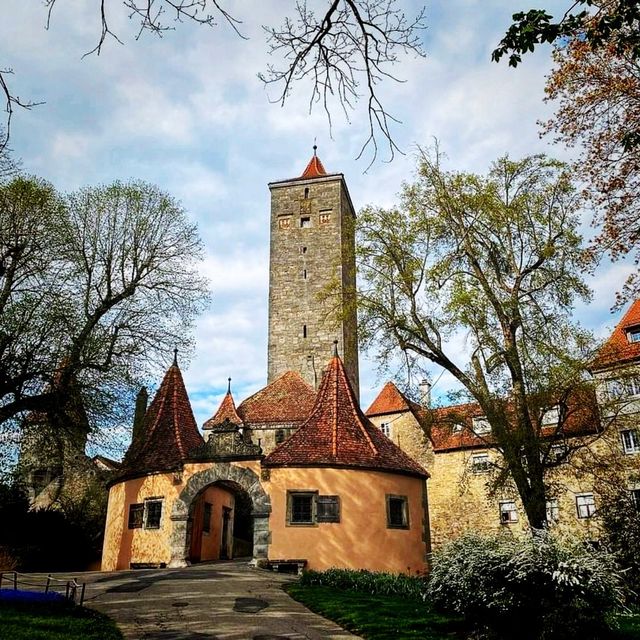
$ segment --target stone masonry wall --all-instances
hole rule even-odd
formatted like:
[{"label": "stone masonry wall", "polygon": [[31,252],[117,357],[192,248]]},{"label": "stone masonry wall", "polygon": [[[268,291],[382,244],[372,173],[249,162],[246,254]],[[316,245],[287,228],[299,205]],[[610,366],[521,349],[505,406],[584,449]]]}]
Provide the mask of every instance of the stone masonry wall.
[{"label": "stone masonry wall", "polygon": [[358,393],[357,325],[355,303],[355,270],[353,224],[354,213],[341,174],[311,179],[272,184],[270,264],[268,363],[268,383],[288,370],[297,370],[312,386],[319,386],[323,370],[333,353],[333,341],[338,339],[338,349],[354,389]]}]

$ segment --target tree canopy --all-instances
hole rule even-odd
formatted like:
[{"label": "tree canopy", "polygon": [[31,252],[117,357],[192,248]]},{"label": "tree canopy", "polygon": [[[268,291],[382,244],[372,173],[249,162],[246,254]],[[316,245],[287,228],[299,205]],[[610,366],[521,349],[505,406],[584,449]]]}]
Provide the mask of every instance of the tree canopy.
[{"label": "tree canopy", "polygon": [[168,358],[175,345],[188,346],[193,321],[208,299],[206,283],[198,273],[198,263],[203,254],[197,231],[178,203],[155,186],[137,181],[83,189],[70,195],[59,194],[52,185],[40,179],[18,176],[0,186],[0,427],[7,427],[30,412],[45,416],[54,427],[70,417],[58,415],[70,396],[80,394],[92,428],[100,427],[120,417],[121,400],[129,400],[128,391]]},{"label": "tree canopy", "polygon": [[[425,359],[439,365],[455,378],[468,398],[478,403],[491,426],[491,436],[505,459],[498,479],[512,478],[532,527],[541,527],[545,521],[545,470],[558,462],[549,454],[570,413],[570,398],[583,384],[584,358],[590,345],[589,337],[570,317],[575,301],[590,298],[581,274],[588,262],[577,230],[579,198],[566,165],[539,155],[516,161],[500,157],[485,176],[443,170],[438,153],[422,154],[417,182],[405,186],[399,208],[387,209],[370,207],[361,212],[358,223],[358,269],[364,285],[359,293],[362,329],[367,344],[378,347],[383,359],[399,348],[411,359]],[[542,417],[551,406],[558,407],[559,417],[555,432],[542,438]]]}]

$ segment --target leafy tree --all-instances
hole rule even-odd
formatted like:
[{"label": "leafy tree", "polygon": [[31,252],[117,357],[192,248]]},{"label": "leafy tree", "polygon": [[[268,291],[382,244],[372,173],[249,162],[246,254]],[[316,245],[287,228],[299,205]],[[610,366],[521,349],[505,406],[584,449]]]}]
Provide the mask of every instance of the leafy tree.
[{"label": "leafy tree", "polygon": [[196,270],[203,250],[195,227],[187,220],[184,210],[159,188],[139,181],[85,189],[67,196],[59,195],[51,185],[36,178],[17,177],[0,187],[0,425],[8,429],[28,413],[44,417],[53,429],[64,429],[85,422],[95,430],[104,429],[119,416],[120,398],[128,399],[127,391],[162,361],[176,344],[188,345],[191,325],[208,298],[205,283]]},{"label": "leafy tree", "polygon": [[523,54],[534,51],[536,45],[578,39],[586,43],[593,49],[611,46],[617,54],[624,54],[634,60],[640,59],[640,7],[636,0],[574,0],[560,19],[556,19],[544,9],[533,9],[513,14],[513,23],[508,29],[504,37],[492,54],[492,59],[496,62],[509,53],[509,65],[515,67],[521,62]]},{"label": "leafy tree", "polygon": [[[395,0],[331,0],[325,10],[317,14],[304,2],[291,3],[296,17],[286,17],[280,27],[265,27],[270,53],[281,58],[281,62],[270,66],[261,77],[265,84],[278,86],[279,96],[276,101],[284,104],[294,84],[307,79],[311,83],[310,110],[316,103],[321,103],[331,123],[330,106],[334,98],[347,115],[361,96],[361,86],[366,100],[369,125],[369,133],[358,158],[371,146],[373,163],[378,153],[378,135],[386,142],[391,158],[399,149],[392,139],[390,125],[397,120],[386,110],[378,96],[377,85],[383,80],[398,80],[391,69],[403,52],[424,55],[418,33],[425,28],[424,9],[413,19],[408,19]],[[161,36],[173,28],[170,21],[188,22],[214,28],[220,21],[232,28],[238,36],[244,38],[241,32],[242,21],[227,10],[221,0],[122,0],[122,6],[131,19],[139,21],[138,39],[145,31]],[[107,38],[123,43],[111,26],[113,14],[119,11],[104,0],[100,0],[96,15],[101,22],[96,46],[87,54],[100,54]],[[38,103],[19,98],[8,86],[9,68],[0,69],[0,94],[4,93],[7,116],[7,135],[15,107],[31,108]],[[45,0],[48,27],[55,7],[62,0]]]},{"label": "leafy tree", "polygon": [[[581,391],[583,359],[589,337],[570,319],[574,301],[590,297],[581,275],[587,261],[577,230],[578,197],[565,164],[537,155],[515,162],[506,157],[497,160],[486,177],[443,170],[439,154],[422,154],[417,182],[405,186],[400,207],[388,210],[370,206],[360,213],[358,224],[359,273],[364,283],[358,297],[365,342],[379,347],[382,360],[401,349],[409,359],[426,359],[445,369],[459,382],[466,395],[478,403],[492,427],[491,439],[503,456],[496,482],[512,479],[521,498],[530,526],[540,529],[545,523],[545,470],[560,463],[551,453],[552,444],[561,434],[571,411],[571,396]],[[546,408],[559,406],[559,421],[554,433],[542,435],[541,421]],[[455,347],[462,337],[466,348]]]}]

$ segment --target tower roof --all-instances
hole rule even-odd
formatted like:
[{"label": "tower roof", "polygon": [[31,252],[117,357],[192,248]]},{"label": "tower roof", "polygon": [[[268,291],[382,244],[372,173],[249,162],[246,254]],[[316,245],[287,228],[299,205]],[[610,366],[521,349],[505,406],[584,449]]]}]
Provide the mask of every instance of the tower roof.
[{"label": "tower roof", "polygon": [[307,383],[297,371],[287,371],[268,385],[245,400],[238,406],[238,414],[246,424],[265,423],[302,422],[307,419],[311,412],[316,398],[316,393],[312,386]]},{"label": "tower roof", "polygon": [[591,368],[596,369],[606,368],[618,364],[623,364],[640,358],[640,341],[630,342],[629,334],[630,330],[635,329],[640,330],[640,299],[633,302],[618,324],[609,338],[599,351]]},{"label": "tower roof", "polygon": [[304,171],[300,177],[306,179],[319,177],[327,175],[327,173],[322,163],[316,153],[317,148],[314,144],[314,153],[311,159],[307,165]]},{"label": "tower roof", "polygon": [[428,478],[427,472],[391,441],[365,417],[359,408],[341,359],[336,354],[331,361],[322,381],[312,412],[304,424],[291,436],[277,447],[263,462],[266,467],[297,466],[353,467],[395,472]]},{"label": "tower roof", "polygon": [[393,413],[400,413],[408,411],[418,412],[423,408],[405,396],[396,386],[393,382],[389,381],[384,386],[365,413],[366,416],[375,416]]},{"label": "tower roof", "polygon": [[214,416],[205,422],[202,429],[213,429],[215,426],[223,423],[227,420],[233,424],[237,425],[241,425],[243,421],[238,414],[230,388],[225,395],[219,407]]},{"label": "tower roof", "polygon": [[172,469],[178,467],[187,456],[190,451],[205,443],[198,430],[179,366],[175,360],[173,364],[169,367],[159,388],[144,417],[143,427],[139,440],[133,442],[126,455],[123,466],[129,472],[156,471]]}]

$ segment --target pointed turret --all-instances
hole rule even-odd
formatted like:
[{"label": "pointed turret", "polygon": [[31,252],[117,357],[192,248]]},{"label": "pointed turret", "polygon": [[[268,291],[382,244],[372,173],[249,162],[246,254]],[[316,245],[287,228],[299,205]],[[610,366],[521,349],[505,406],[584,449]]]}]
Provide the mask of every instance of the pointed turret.
[{"label": "pointed turret", "polygon": [[174,363],[169,367],[159,388],[144,417],[141,431],[143,435],[138,441],[134,440],[125,457],[123,466],[128,473],[169,470],[179,467],[193,449],[203,444],[204,441],[198,430],[179,366],[174,357]]},{"label": "pointed turret", "polygon": [[317,177],[326,176],[327,173],[322,163],[317,155],[317,146],[314,144],[313,148],[314,152],[312,157],[305,169],[300,177],[304,179],[316,178]]},{"label": "pointed turret", "polygon": [[379,431],[363,414],[359,407],[340,357],[336,355],[332,359],[322,381],[315,404],[309,418],[290,438],[278,446],[263,462],[264,467],[303,466],[356,467],[395,472],[423,477],[429,477],[426,471]]},{"label": "pointed turret", "polygon": [[225,421],[229,422],[234,425],[241,425],[243,422],[237,412],[234,400],[230,389],[231,378],[228,379],[229,384],[227,392],[214,416],[205,422],[203,426],[205,430],[213,429],[218,425],[225,423]]}]

